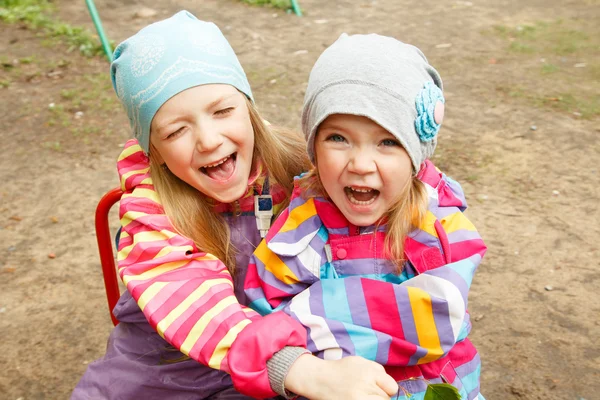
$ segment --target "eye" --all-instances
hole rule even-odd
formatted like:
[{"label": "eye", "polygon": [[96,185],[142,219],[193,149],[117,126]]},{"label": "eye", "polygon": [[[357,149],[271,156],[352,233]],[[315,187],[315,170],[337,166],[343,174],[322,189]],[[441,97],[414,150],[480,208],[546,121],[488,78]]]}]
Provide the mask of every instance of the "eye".
[{"label": "eye", "polygon": [[385,139],[381,141],[381,145],[385,146],[386,147],[392,147],[401,146],[401,145],[397,140],[393,139]]},{"label": "eye", "polygon": [[185,127],[182,127],[177,130],[173,132],[166,136],[165,140],[173,139],[179,136],[184,131]]},{"label": "eye", "polygon": [[234,107],[229,107],[227,108],[221,109],[215,112],[214,114],[217,115],[225,115],[229,113],[234,110]]},{"label": "eye", "polygon": [[346,141],[346,140],[342,135],[338,134],[332,134],[328,136],[327,135],[326,141],[329,141],[338,143],[342,143]]}]

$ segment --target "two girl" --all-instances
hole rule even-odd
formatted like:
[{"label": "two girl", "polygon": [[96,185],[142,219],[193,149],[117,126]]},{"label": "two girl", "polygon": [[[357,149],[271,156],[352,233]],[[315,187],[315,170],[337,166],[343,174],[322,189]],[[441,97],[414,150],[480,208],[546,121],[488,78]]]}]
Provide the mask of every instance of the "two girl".
[{"label": "two girl", "polygon": [[183,11],[168,19],[150,25],[118,46],[110,69],[114,87],[126,110],[136,139],[127,143],[117,163],[124,194],[120,203],[121,233],[118,252],[118,271],[127,288],[113,312],[120,322],[110,335],[105,357],[91,364],[73,393],[72,399],[242,399],[300,395],[314,399],[343,399],[386,398],[398,391],[395,382],[377,363],[356,357],[335,361],[323,361],[306,350],[306,329],[283,311],[263,317],[245,306],[243,284],[249,257],[270,226],[271,217],[286,207],[293,187],[293,177],[309,167],[301,138],[267,125],[257,113],[248,81],[231,47],[217,27]]},{"label": "two girl", "polygon": [[429,384],[446,383],[453,385],[462,399],[484,399],[479,392],[480,361],[478,353],[467,337],[471,327],[467,310],[467,297],[472,278],[486,248],[475,228],[463,213],[467,205],[460,185],[436,169],[429,159],[433,154],[444,113],[444,101],[441,77],[416,47],[379,35],[342,35],[317,61],[310,75],[302,116],[302,125],[313,167],[309,173],[297,178],[289,206],[280,216],[252,257],[245,284],[250,306],[265,315],[285,311],[308,330],[308,350],[325,359],[334,360],[351,355],[359,355],[382,364],[399,385],[398,399],[422,400]]}]

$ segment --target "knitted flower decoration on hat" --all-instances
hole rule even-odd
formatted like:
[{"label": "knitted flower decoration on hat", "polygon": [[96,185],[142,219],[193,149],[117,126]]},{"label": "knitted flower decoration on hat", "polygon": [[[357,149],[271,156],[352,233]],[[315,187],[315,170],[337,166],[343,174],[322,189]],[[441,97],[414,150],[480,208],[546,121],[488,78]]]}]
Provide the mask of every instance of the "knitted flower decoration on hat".
[{"label": "knitted flower decoration on hat", "polygon": [[435,116],[436,106],[439,107],[438,102],[445,103],[442,91],[432,82],[426,82],[423,88],[416,98],[417,117],[415,120],[415,127],[416,131],[419,136],[421,141],[426,142],[431,141],[438,133],[441,126],[441,121],[437,122]]}]

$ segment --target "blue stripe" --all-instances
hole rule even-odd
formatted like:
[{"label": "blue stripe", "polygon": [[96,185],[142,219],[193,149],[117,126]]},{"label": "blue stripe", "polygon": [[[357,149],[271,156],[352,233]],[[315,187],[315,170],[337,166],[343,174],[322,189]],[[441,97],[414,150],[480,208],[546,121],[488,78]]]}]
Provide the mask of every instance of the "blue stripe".
[{"label": "blue stripe", "polygon": [[461,381],[467,393],[470,393],[478,388],[480,384],[480,380],[481,364],[479,364],[474,371],[463,377],[461,377]]},{"label": "blue stripe", "polygon": [[476,257],[480,259],[481,257],[477,254],[472,257],[449,264],[446,266],[458,273],[463,279],[466,283],[469,288],[472,282],[473,276],[476,269],[477,265],[471,261],[471,258]]},{"label": "blue stripe", "polygon": [[325,312],[326,318],[342,322],[355,348],[355,355],[363,357],[370,360],[375,360],[377,355],[377,346],[378,342],[376,337],[371,328],[366,328],[355,325],[347,298],[348,294],[346,289],[344,280],[335,279],[327,281],[326,290],[324,285],[323,296],[323,304]]}]

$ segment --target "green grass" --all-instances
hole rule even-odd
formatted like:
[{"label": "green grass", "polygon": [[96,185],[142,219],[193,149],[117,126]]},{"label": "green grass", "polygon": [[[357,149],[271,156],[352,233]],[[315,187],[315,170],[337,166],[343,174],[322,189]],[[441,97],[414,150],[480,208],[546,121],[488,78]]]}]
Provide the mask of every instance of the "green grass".
[{"label": "green grass", "polygon": [[560,111],[567,112],[573,114],[578,113],[581,118],[588,119],[600,116],[600,95],[594,95],[578,93],[578,97],[572,94],[567,92],[551,90],[548,92],[539,92],[528,90],[524,87],[518,86],[498,86],[495,90],[510,97],[522,99],[533,105],[540,107],[548,107]]},{"label": "green grass", "polygon": [[600,117],[599,85],[600,79],[600,59],[596,56],[600,47],[600,28],[586,20],[571,19],[567,20],[541,21],[513,26],[497,25],[487,32],[505,40],[507,65],[511,63],[517,75],[514,80],[523,83],[503,85],[496,89],[507,96],[521,99],[532,105],[570,113],[585,119]]},{"label": "green grass", "polygon": [[67,51],[72,51],[77,50],[87,57],[91,57],[103,54],[102,46],[92,33],[81,27],[74,27],[66,23],[56,20],[53,15],[54,7],[48,0],[0,0],[0,20],[9,23],[23,23],[28,29],[41,32],[45,37],[49,39],[51,44],[63,44],[67,46]]},{"label": "green grass", "polygon": [[270,6],[281,9],[289,9],[292,7],[291,2],[290,0],[240,0],[243,2],[247,4],[254,5],[265,6]]},{"label": "green grass", "polygon": [[577,26],[577,21],[571,21],[557,20],[550,22],[543,22],[539,21],[532,24],[526,24],[513,27],[498,25],[493,27],[493,33],[508,40],[509,42],[508,49],[513,52],[522,53],[540,53],[551,54],[561,56],[570,55],[578,52],[597,51],[597,44],[593,38]]}]

